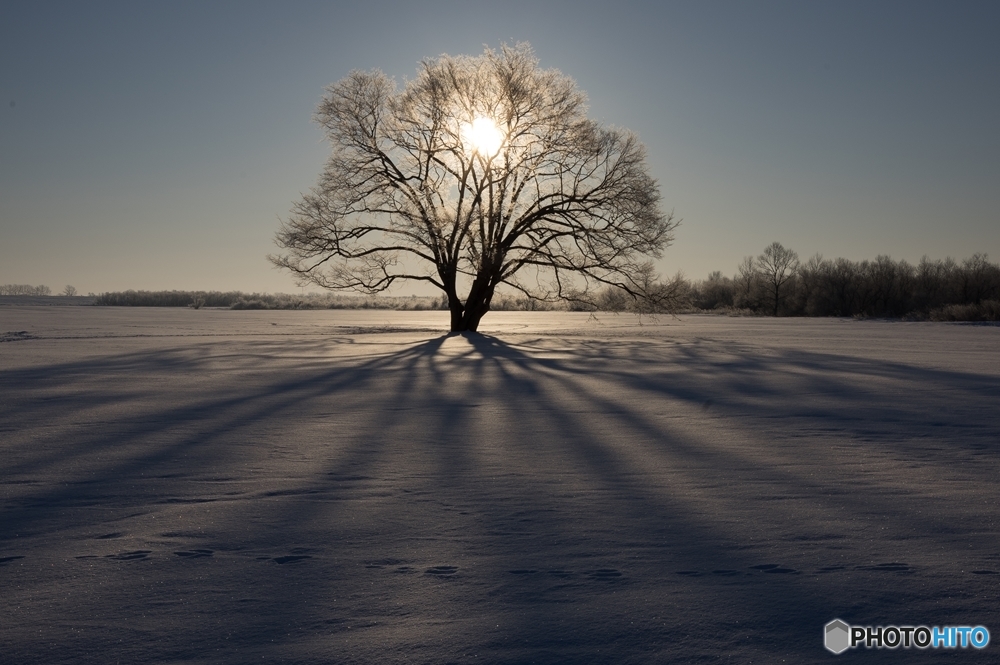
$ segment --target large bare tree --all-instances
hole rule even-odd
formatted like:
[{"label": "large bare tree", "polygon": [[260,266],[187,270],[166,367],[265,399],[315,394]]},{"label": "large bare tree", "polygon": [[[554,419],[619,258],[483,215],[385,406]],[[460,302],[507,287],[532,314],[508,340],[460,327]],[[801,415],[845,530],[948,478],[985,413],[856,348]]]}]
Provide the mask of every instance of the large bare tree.
[{"label": "large bare tree", "polygon": [[664,290],[650,289],[649,257],[656,258],[670,242],[677,220],[660,210],[658,185],[647,171],[644,148],[632,132],[602,126],[586,117],[585,97],[572,80],[555,70],[541,69],[529,46],[523,44],[475,56],[444,56],[423,62],[416,78],[397,91],[394,81],[380,72],[354,72],[329,88],[315,115],[333,149],[316,186],[299,200],[277,234],[277,244],[288,252],[269,259],[293,272],[301,282],[374,294],[402,280],[428,281],[446,294],[453,331],[476,330],[498,287],[504,284],[534,299],[588,300],[598,286],[616,286],[636,298],[652,299]]},{"label": "large bare tree", "polygon": [[773,307],[773,315],[778,317],[779,309],[785,297],[786,286],[794,278],[799,265],[799,261],[797,253],[790,249],[785,248],[778,242],[772,242],[757,258],[755,264],[767,291]]}]

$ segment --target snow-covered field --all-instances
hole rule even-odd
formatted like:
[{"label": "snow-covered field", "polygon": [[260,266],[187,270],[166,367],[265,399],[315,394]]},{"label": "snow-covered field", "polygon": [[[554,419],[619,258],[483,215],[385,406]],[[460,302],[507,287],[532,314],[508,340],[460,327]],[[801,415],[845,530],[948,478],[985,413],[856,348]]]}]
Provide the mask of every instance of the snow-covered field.
[{"label": "snow-covered field", "polygon": [[644,319],[564,313],[490,313],[480,335],[448,336],[444,312],[235,311],[0,306],[0,598],[0,663],[810,663],[835,659],[822,646],[823,625],[835,617],[856,625],[985,625],[994,635],[987,649],[851,651],[839,657],[853,661],[998,661],[1000,634],[1000,327],[897,322],[699,317]]}]

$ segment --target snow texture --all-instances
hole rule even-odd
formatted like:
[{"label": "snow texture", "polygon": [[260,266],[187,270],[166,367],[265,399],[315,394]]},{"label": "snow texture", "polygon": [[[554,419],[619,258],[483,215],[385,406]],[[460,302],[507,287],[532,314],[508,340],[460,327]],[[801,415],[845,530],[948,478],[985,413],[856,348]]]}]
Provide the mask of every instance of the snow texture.
[{"label": "snow texture", "polygon": [[[591,663],[830,662],[822,643],[824,624],[837,617],[853,625],[986,625],[999,642],[1000,327],[951,324],[694,316],[656,319],[564,313],[490,313],[480,334],[448,335],[446,312],[244,311],[6,306],[0,308],[0,481],[2,487],[0,661],[14,663]],[[991,660],[1000,645],[892,654],[855,648],[839,657],[855,661]]]}]

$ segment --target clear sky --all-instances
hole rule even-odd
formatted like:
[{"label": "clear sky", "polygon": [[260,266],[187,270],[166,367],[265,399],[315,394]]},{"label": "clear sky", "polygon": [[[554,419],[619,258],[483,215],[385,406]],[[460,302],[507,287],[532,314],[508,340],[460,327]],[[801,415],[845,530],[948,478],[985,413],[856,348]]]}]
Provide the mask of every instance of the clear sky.
[{"label": "clear sky", "polygon": [[700,279],[717,269],[732,275],[740,259],[777,240],[806,258],[818,252],[828,257],[964,258],[977,251],[1000,257],[1000,2],[541,2],[54,2],[0,0],[0,283],[75,285],[81,293],[128,289],[204,289],[295,292],[294,282],[267,262],[276,228],[295,198],[313,184],[327,155],[320,129],[309,120],[326,86],[355,69],[380,69],[402,81],[413,76],[419,60],[441,54],[479,54],[485,47],[528,40],[544,66],[572,76],[589,95],[592,118],[636,131],[645,144],[666,205],[684,220],[659,269]]}]

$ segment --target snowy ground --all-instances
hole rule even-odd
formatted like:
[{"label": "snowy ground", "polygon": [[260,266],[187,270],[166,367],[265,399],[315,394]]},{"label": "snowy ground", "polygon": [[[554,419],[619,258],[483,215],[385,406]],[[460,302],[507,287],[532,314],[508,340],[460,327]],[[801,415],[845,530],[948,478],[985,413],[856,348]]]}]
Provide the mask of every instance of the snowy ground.
[{"label": "snowy ground", "polygon": [[840,320],[781,320],[691,316],[638,321],[630,316],[491,312],[480,335],[448,336],[442,312],[232,311],[0,306],[0,608],[0,663],[559,663],[826,662],[836,658],[822,647],[822,626],[837,616],[851,624],[986,625],[994,637],[987,649],[848,651],[844,662],[997,662],[1000,628],[1000,327]]}]

